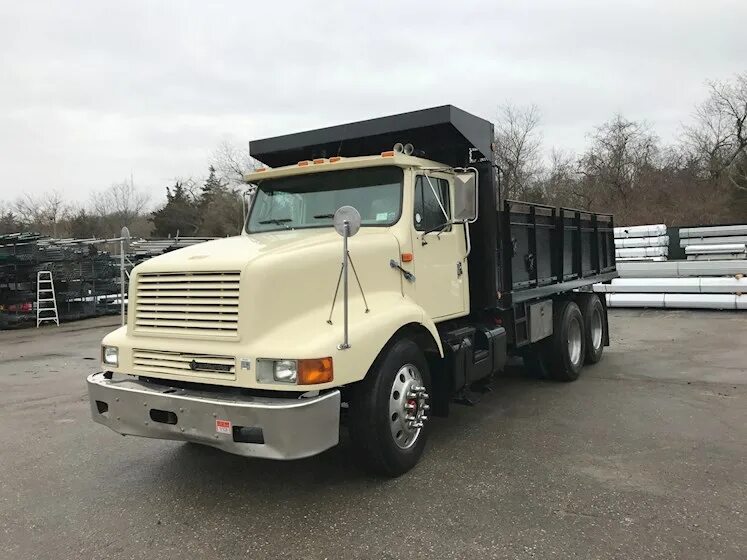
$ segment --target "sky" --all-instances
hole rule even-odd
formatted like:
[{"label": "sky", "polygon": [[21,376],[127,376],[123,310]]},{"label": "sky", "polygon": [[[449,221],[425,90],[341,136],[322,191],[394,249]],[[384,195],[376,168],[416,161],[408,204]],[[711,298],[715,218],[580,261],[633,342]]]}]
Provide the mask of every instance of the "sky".
[{"label": "sky", "polygon": [[430,0],[219,2],[77,0],[73,2],[0,0],[0,201],[56,189],[75,201],[85,201],[89,193],[130,178],[157,201],[176,177],[204,177],[211,155],[222,140],[244,146],[249,140],[449,103],[493,121],[501,103],[535,104],[540,108],[545,149],[583,150],[588,132],[616,113],[648,121],[664,141],[673,141],[706,93],[706,79],[728,79],[747,69],[747,3],[743,0],[565,0],[512,1]]}]

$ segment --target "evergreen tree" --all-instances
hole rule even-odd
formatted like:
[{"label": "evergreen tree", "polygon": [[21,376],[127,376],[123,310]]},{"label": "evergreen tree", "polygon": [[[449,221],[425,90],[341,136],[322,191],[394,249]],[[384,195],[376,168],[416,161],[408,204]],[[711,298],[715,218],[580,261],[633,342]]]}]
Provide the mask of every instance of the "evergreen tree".
[{"label": "evergreen tree", "polygon": [[200,218],[201,224],[199,233],[206,236],[225,237],[239,234],[242,226],[242,203],[238,189],[229,187],[222,179],[217,176],[216,170],[212,164],[209,168],[209,175],[202,188],[199,203]]},{"label": "evergreen tree", "polygon": [[15,233],[23,231],[24,227],[22,223],[12,211],[4,211],[0,211],[0,234],[4,234]]},{"label": "evergreen tree", "polygon": [[202,207],[210,204],[216,197],[220,197],[226,190],[226,186],[221,179],[217,177],[215,168],[212,164],[209,168],[209,175],[202,188],[200,199],[200,206]]},{"label": "evergreen tree", "polygon": [[179,235],[184,236],[195,235],[198,231],[201,223],[198,203],[182,181],[176,181],[172,189],[167,187],[166,191],[167,201],[165,205],[152,213],[151,220],[154,225],[153,235],[157,237],[166,237]]}]

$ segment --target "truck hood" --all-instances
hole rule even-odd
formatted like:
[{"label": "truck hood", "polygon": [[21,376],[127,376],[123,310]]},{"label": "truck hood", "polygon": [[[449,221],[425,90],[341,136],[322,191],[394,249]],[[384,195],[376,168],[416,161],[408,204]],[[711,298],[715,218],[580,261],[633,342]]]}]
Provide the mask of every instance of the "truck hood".
[{"label": "truck hood", "polygon": [[[223,270],[242,270],[253,261],[265,255],[275,255],[299,252],[318,244],[339,246],[340,256],[342,252],[342,238],[331,228],[316,228],[296,230],[267,232],[219,239],[194,245],[163,254],[148,260],[137,267],[137,272],[169,272]],[[362,230],[360,236],[381,235],[382,231]],[[392,234],[386,233],[389,237],[393,238]]]},{"label": "truck hood", "polygon": [[[136,290],[138,274],[146,273],[241,272],[239,332],[242,340],[271,335],[274,330],[291,323],[299,323],[299,333],[326,327],[341,270],[343,239],[331,228],[267,232],[211,241],[177,250],[146,261],[136,268],[134,285]],[[400,245],[394,234],[387,228],[363,228],[349,240],[349,253],[368,302],[386,294],[402,296],[402,274],[389,266],[390,260],[399,261]],[[351,270],[350,299],[362,313],[366,306]],[[336,318],[342,311],[342,290],[340,286],[334,313]]]}]

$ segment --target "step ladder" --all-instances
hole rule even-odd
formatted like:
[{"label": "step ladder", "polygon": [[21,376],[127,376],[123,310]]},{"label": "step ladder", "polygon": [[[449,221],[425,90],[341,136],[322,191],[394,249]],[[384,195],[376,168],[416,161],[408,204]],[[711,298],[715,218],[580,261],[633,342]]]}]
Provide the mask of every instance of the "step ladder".
[{"label": "step ladder", "polygon": [[37,276],[37,329],[42,322],[54,321],[59,327],[59,321],[53,280],[51,271],[38,271]]}]

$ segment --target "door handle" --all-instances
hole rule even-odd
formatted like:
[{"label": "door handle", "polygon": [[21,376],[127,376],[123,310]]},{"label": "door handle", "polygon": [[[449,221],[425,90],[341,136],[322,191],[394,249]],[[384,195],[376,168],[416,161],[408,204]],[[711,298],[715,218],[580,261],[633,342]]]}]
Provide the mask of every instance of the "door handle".
[{"label": "door handle", "polygon": [[411,282],[415,281],[415,275],[401,267],[396,261],[392,259],[389,264],[391,268],[397,269],[401,272],[405,279]]}]

